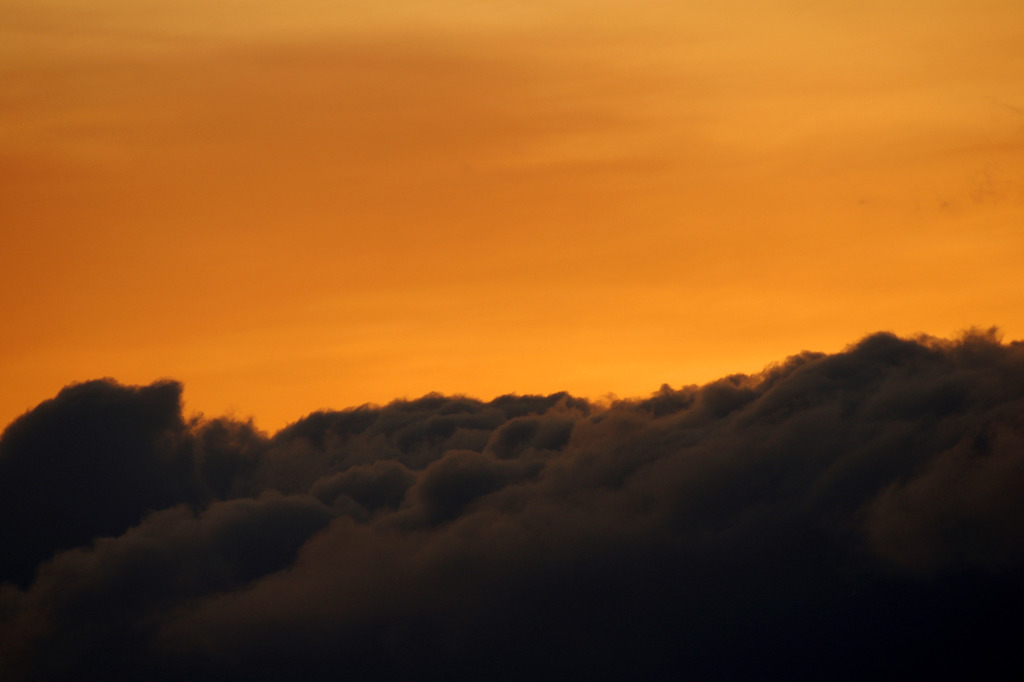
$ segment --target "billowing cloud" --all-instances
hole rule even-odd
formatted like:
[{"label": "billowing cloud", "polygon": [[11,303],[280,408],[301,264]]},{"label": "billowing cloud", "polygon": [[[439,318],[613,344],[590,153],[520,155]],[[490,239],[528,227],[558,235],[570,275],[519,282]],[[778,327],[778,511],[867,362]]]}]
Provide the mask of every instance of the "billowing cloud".
[{"label": "billowing cloud", "polygon": [[28,578],[36,564],[56,551],[86,544],[97,536],[120,535],[150,512],[182,502],[200,502],[206,497],[192,462],[192,453],[184,445],[185,426],[180,409],[181,385],[168,382],[140,388],[125,388],[102,380],[68,387],[59,394],[8,426],[0,443],[0,545],[19,548],[17,552],[4,552],[0,561],[0,575],[22,581]]},{"label": "billowing cloud", "polygon": [[415,677],[470,679],[740,679],[800,676],[858,679],[942,671],[986,676],[1015,658],[1014,629],[1006,624],[1020,610],[1024,559],[1024,345],[977,331],[954,341],[875,334],[835,355],[803,353],[753,376],[733,375],[703,386],[664,387],[647,399],[598,405],[564,394],[504,397],[488,402],[446,395],[309,415],[270,437],[232,419],[183,419],[179,385],[170,382],[135,388],[104,381],[71,386],[10,425],[0,441],[3,564],[0,594],[0,674],[17,679],[409,679]]}]

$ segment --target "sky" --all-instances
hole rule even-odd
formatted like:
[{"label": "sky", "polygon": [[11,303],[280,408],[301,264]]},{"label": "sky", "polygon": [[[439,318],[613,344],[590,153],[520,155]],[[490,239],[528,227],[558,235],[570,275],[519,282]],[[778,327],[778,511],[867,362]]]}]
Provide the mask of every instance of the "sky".
[{"label": "sky", "polygon": [[0,312],[0,420],[4,425],[71,382],[107,377],[133,385],[169,377],[183,382],[185,411],[236,415],[272,432],[312,411],[440,392],[477,396],[564,391],[586,397],[647,395],[666,382],[675,387],[760,368],[805,349],[835,352],[876,330],[949,336],[971,327],[998,326],[1008,339],[1024,338],[1024,292],[1019,271],[1024,249],[1024,5],[1016,0],[782,1],[329,2],[313,0],[0,0]]}]

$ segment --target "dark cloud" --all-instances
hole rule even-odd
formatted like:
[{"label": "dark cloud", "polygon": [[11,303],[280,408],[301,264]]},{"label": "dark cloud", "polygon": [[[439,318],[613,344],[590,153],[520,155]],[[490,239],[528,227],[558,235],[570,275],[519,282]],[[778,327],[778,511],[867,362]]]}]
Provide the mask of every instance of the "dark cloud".
[{"label": "dark cloud", "polygon": [[[183,421],[175,383],[133,389],[99,381],[70,388],[9,426],[0,443],[5,585],[0,590],[0,675],[20,679],[410,679],[741,679],[804,676],[834,679],[892,678],[935,673],[991,677],[1016,660],[1015,618],[1024,596],[1024,344],[1002,344],[993,333],[974,332],[954,341],[874,335],[836,355],[803,353],[753,376],[734,375],[700,387],[662,388],[648,399],[596,406],[567,395],[503,397],[489,402],[441,396],[311,415],[270,437],[229,419]],[[79,515],[73,534],[60,521]]]},{"label": "dark cloud", "polygon": [[25,671],[46,670],[44,677],[79,678],[87,671],[133,670],[145,665],[147,636],[152,636],[164,612],[169,613],[195,597],[239,589],[251,581],[289,566],[294,560],[298,549],[333,517],[331,511],[308,496],[284,497],[276,493],[265,493],[257,498],[215,502],[199,515],[184,505],[156,512],[120,536],[96,539],[91,546],[63,552],[41,566],[28,593],[7,595],[17,607],[4,632],[10,663]]},{"label": "dark cloud", "polygon": [[411,495],[414,505],[427,523],[434,524],[455,519],[462,515],[466,508],[477,499],[531,475],[536,475],[542,468],[542,462],[503,461],[495,459],[489,455],[472,451],[449,451],[440,459],[430,464],[420,475]]},{"label": "dark cloud", "polygon": [[87,544],[95,537],[120,534],[141,520],[146,513],[184,502],[200,502],[205,496],[189,450],[182,442],[186,429],[180,410],[181,385],[167,381],[146,387],[128,388],[106,381],[95,381],[67,387],[54,399],[46,401],[8,426],[0,443],[0,546],[17,550],[0,553],[0,577],[24,583],[39,562],[50,557],[54,551]]},{"label": "dark cloud", "polygon": [[371,513],[383,508],[388,509],[397,509],[404,499],[408,490],[417,481],[417,476],[403,465],[395,460],[382,460],[370,464],[354,466],[332,475],[326,475],[318,479],[311,488],[311,493],[326,504],[338,504],[340,499],[357,504],[365,511]]}]

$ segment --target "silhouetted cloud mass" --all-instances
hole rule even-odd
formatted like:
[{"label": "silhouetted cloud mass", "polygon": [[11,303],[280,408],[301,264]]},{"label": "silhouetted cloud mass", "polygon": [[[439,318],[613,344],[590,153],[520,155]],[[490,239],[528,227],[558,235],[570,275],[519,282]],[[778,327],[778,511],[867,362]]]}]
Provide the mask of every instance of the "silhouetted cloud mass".
[{"label": "silhouetted cloud mass", "polygon": [[100,380],[69,387],[7,426],[0,449],[0,678],[34,680],[740,679],[767,678],[867,679],[936,673],[989,677],[1017,661],[1017,620],[1024,599],[1024,343],[1001,343],[994,333],[973,332],[955,341],[876,334],[835,355],[802,353],[755,376],[733,375],[701,387],[663,388],[649,398],[598,405],[565,394],[503,397],[489,402],[445,395],[310,415],[270,437],[233,419],[182,418],[178,383],[131,388]]}]

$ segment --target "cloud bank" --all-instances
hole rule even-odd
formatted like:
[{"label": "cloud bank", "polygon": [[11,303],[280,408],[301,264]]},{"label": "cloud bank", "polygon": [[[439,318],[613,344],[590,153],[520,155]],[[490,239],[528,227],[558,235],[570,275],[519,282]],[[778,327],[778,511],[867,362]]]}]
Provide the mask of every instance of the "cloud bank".
[{"label": "cloud bank", "polygon": [[307,416],[271,437],[233,419],[183,418],[177,382],[130,388],[105,380],[70,386],[7,426],[0,447],[0,679],[268,680],[273,679],[763,679],[808,675],[832,679],[888,678],[934,672],[989,676],[1017,660],[1016,620],[1024,600],[1024,345],[977,331],[954,341],[875,334],[835,355],[802,353],[755,376],[733,375],[703,386],[664,387],[647,399],[599,405],[565,394],[502,397],[489,402],[439,395]]}]

